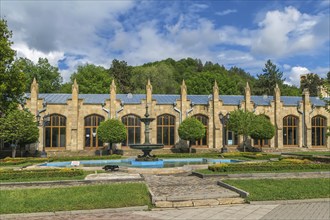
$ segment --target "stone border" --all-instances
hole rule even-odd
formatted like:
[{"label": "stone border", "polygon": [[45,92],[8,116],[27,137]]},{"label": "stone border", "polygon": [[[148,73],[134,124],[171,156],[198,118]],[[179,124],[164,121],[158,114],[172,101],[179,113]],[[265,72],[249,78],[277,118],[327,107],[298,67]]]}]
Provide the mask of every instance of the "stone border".
[{"label": "stone border", "polygon": [[233,191],[237,193],[242,197],[245,198],[249,196],[249,193],[245,191],[233,186],[228,184],[221,181],[219,181],[216,183],[220,186]]},{"label": "stone border", "polygon": [[293,200],[280,200],[262,201],[250,201],[249,204],[254,205],[275,204],[297,204],[301,203],[318,202],[326,202],[330,203],[330,198],[317,198],[315,199],[311,199]]},{"label": "stone border", "polygon": [[192,172],[192,174],[198,177],[203,178],[214,177],[233,178],[285,178],[290,177],[294,178],[299,177],[303,177],[310,176],[314,178],[315,177],[325,177],[330,178],[330,171],[320,171],[316,172],[296,172],[276,173],[251,173],[231,174],[204,174],[196,172]]},{"label": "stone border", "polygon": [[110,213],[117,212],[138,211],[143,211],[148,210],[148,206],[133,206],[133,207],[113,208],[105,209],[101,209],[81,210],[63,211],[47,212],[27,213],[6,214],[1,214],[1,219],[22,219],[26,217],[52,217],[60,215],[65,215],[86,214],[91,214]]}]

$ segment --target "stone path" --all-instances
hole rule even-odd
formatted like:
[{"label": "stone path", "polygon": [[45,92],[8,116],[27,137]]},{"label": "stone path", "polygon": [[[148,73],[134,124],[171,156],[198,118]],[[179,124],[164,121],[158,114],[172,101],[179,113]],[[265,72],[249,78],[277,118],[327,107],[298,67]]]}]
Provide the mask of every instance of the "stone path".
[{"label": "stone path", "polygon": [[220,178],[208,178],[204,179],[194,176],[190,176],[186,175],[175,176],[171,175],[164,176],[154,175],[145,175],[144,177],[147,184],[151,193],[153,202],[157,207],[182,207],[210,205],[231,204],[244,203],[244,199],[240,198],[239,194],[230,190],[224,188],[218,185],[217,182]]}]

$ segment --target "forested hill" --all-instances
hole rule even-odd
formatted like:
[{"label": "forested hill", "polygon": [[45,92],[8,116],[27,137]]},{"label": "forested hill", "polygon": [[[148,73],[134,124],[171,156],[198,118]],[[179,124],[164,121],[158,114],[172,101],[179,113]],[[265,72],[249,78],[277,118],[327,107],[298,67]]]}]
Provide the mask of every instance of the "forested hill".
[{"label": "forested hill", "polygon": [[[47,59],[40,58],[38,63],[34,64],[26,59],[19,59],[20,65],[27,78],[26,83],[26,92],[28,92],[34,76],[39,84],[39,93],[71,93],[71,86],[75,78],[79,85],[79,93],[84,94],[109,93],[109,86],[114,78],[117,88],[117,93],[145,93],[145,86],[149,78],[153,87],[153,94],[180,94],[180,86],[184,79],[187,87],[188,94],[212,94],[215,79],[218,85],[220,94],[231,95],[243,95],[247,81],[250,86],[253,95],[273,95],[274,88],[277,82],[281,90],[281,94],[285,96],[300,96],[302,88],[291,86],[284,84],[283,73],[269,60],[265,63],[265,67],[254,77],[239,67],[234,67],[227,69],[222,65],[208,61],[203,63],[198,59],[187,58],[176,61],[170,58],[160,61],[147,63],[140,66],[129,66],[125,61],[113,60],[111,65],[108,69],[101,66],[97,66],[93,64],[88,64],[78,67],[76,72],[71,75],[70,82],[63,83],[58,68],[53,67],[48,63]],[[321,84],[323,79],[318,78],[317,74],[311,74],[311,82],[304,84],[308,87],[312,86],[311,91],[315,91],[312,95],[316,96],[316,86]]]}]

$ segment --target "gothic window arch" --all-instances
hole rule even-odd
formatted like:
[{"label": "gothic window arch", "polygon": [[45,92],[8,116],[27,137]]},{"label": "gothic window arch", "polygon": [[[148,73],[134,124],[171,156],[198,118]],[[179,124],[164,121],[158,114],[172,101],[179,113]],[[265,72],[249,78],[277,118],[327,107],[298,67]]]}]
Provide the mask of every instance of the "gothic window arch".
[{"label": "gothic window arch", "polygon": [[326,118],[320,115],[319,115],[312,117],[312,146],[326,146],[326,138],[327,126],[327,122]]},{"label": "gothic window arch", "polygon": [[123,141],[122,145],[125,146],[127,146],[131,144],[140,144],[141,142],[141,124],[140,117],[136,115],[132,114],[130,114],[122,117],[122,123],[125,125],[127,133],[127,137],[125,141]]},{"label": "gothic window arch", "polygon": [[164,114],[157,117],[157,143],[159,144],[163,144],[166,146],[173,146],[175,143],[175,116],[168,114]]},{"label": "gothic window arch", "polygon": [[89,115],[84,118],[84,144],[85,148],[96,149],[103,146],[103,142],[100,140],[99,139],[97,133],[97,129],[101,122],[104,121],[104,117],[96,114],[91,114],[93,115]]},{"label": "gothic window arch", "polygon": [[286,146],[298,146],[298,131],[299,119],[297,116],[291,115],[289,115],[283,118],[283,145]]},{"label": "gothic window arch", "polygon": [[45,131],[45,135],[44,144],[46,148],[51,149],[58,149],[65,148],[66,146],[66,117],[62,115],[58,114],[51,114],[50,116],[50,120],[46,122],[45,123],[44,127]]},{"label": "gothic window arch", "polygon": [[204,115],[200,114],[196,114],[198,115],[194,115],[193,117],[199,120],[200,121],[201,121],[205,128],[205,135],[202,139],[198,140],[196,140],[195,145],[198,146],[208,146],[208,117]]}]

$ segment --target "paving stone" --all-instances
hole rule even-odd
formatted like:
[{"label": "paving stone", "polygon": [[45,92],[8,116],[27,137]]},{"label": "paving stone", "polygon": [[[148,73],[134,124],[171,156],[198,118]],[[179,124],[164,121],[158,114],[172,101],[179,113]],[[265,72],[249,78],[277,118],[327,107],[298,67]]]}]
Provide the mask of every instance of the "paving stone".
[{"label": "paving stone", "polygon": [[193,206],[214,206],[219,205],[219,201],[215,199],[206,199],[202,200],[192,200],[193,204]]},{"label": "paving stone", "polygon": [[180,207],[191,207],[193,206],[193,202],[191,201],[178,201],[174,202],[171,203],[173,203],[173,207],[177,208]]},{"label": "paving stone", "polygon": [[155,201],[155,206],[161,208],[172,208],[173,207],[173,203],[169,201]]}]

